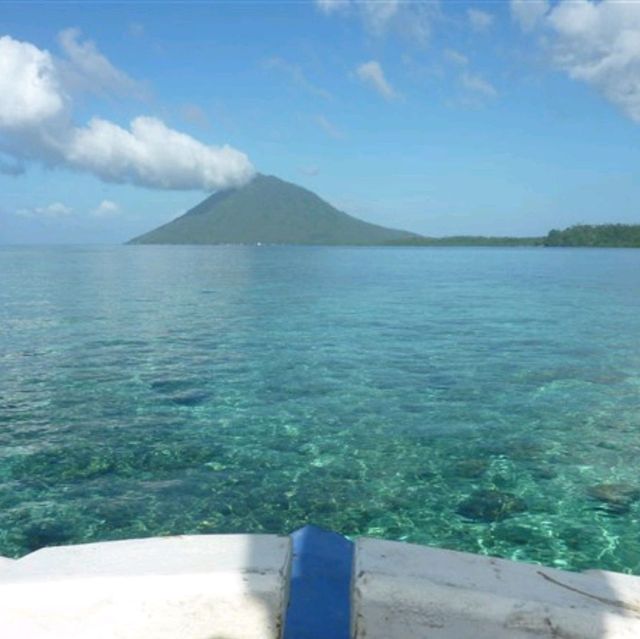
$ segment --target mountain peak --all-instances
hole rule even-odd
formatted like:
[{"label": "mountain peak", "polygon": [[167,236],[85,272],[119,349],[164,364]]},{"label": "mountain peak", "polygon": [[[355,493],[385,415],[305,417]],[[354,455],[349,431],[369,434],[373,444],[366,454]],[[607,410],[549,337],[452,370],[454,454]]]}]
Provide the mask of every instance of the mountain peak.
[{"label": "mountain peak", "polygon": [[129,242],[133,244],[254,244],[258,243],[330,245],[360,245],[383,244],[414,236],[410,233],[374,225],[350,216],[336,209],[311,191],[272,175],[257,174],[254,178],[242,187],[216,192],[178,218]]}]

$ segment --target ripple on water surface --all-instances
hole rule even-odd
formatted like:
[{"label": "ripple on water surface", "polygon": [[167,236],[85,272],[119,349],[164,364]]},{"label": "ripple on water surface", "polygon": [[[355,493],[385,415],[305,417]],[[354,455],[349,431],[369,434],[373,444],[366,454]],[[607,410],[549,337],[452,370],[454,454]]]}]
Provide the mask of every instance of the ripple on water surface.
[{"label": "ripple on water surface", "polygon": [[597,567],[640,574],[640,481],[635,470],[640,448],[640,251],[509,249],[368,249],[257,247],[118,247],[86,249],[0,248],[0,424],[0,554],[17,556],[45,545],[176,533],[287,532],[309,521],[351,535],[364,534],[540,562],[572,569]]}]

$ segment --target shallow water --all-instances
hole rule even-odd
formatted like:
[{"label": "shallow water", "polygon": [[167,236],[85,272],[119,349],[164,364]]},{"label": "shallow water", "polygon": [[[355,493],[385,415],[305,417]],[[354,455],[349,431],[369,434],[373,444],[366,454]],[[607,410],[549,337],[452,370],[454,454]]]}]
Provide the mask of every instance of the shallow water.
[{"label": "shallow water", "polygon": [[640,574],[640,480],[637,463],[640,452],[640,251],[568,249],[237,247],[132,247],[0,248],[0,554],[17,556],[44,545],[177,533],[288,532],[309,521],[349,535],[363,534],[539,562],[571,569],[597,567]]}]

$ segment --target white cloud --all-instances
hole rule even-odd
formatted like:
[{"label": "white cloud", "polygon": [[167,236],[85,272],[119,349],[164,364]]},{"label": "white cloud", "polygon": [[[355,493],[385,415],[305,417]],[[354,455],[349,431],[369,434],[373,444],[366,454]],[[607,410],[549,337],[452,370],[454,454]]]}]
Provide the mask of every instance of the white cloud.
[{"label": "white cloud", "polygon": [[438,2],[410,2],[399,0],[315,0],[315,4],[320,12],[326,15],[340,15],[357,19],[361,22],[368,33],[374,36],[381,36],[390,32],[394,32],[419,44],[425,44],[429,38],[431,30],[431,23],[438,10]]},{"label": "white cloud", "polygon": [[493,24],[494,16],[487,12],[477,9],[471,8],[467,10],[467,18],[472,29],[478,32],[486,31]]},{"label": "white cloud", "polygon": [[341,11],[343,11],[348,8],[350,4],[350,0],[315,0],[315,4],[321,12],[328,15]]},{"label": "white cloud", "polygon": [[463,87],[467,90],[485,97],[490,98],[497,97],[498,93],[496,89],[488,80],[484,79],[481,75],[468,72],[462,74],[460,79]]},{"label": "white cloud", "polygon": [[90,212],[91,216],[98,218],[109,218],[119,216],[122,212],[120,206],[116,203],[110,200],[102,200],[98,206]]},{"label": "white cloud", "polygon": [[65,109],[68,98],[60,84],[58,74],[52,56],[46,50],[41,50],[29,43],[17,41],[8,36],[2,36],[0,40],[0,128],[18,128],[34,126],[60,115]]},{"label": "white cloud", "polygon": [[[59,165],[91,173],[106,181],[131,184],[162,189],[195,189],[214,190],[240,185],[253,177],[254,169],[245,154],[227,145],[217,146],[207,145],[185,134],[170,128],[157,118],[145,116],[134,118],[128,129],[96,116],[85,126],[75,126],[71,119],[72,103],[64,83],[69,78],[68,67],[62,70],[50,53],[25,42],[21,42],[6,36],[0,39],[0,151],[17,161],[36,160],[48,165]],[[121,88],[128,82],[127,76],[118,72],[91,43],[78,44],[77,32],[63,32],[61,38],[74,66],[84,52],[87,59],[81,69],[85,77],[103,90]]]},{"label": "white cloud", "polygon": [[400,0],[386,0],[381,2],[375,1],[363,2],[357,3],[366,25],[371,32],[378,35],[383,34],[389,27],[393,19],[398,16],[401,6]]},{"label": "white cloud", "polygon": [[52,217],[67,217],[73,213],[73,209],[59,202],[57,202],[47,206],[43,208],[35,208],[36,213],[47,216]]},{"label": "white cloud", "polygon": [[387,100],[397,99],[398,95],[386,78],[383,70],[380,64],[376,61],[372,60],[357,67],[356,72],[358,77],[366,84],[372,88]]},{"label": "white cloud", "polygon": [[105,94],[114,93],[122,95],[133,93],[137,95],[143,93],[140,85],[126,74],[115,67],[111,63],[104,55],[99,52],[95,44],[89,40],[80,41],[81,32],[77,29],[71,28],[61,31],[58,35],[58,41],[63,51],[66,55],[66,59],[59,62],[59,69],[62,74],[66,75],[65,82],[72,86],[77,85],[79,89],[89,90],[99,94]]},{"label": "white cloud", "polygon": [[541,21],[550,8],[550,4],[548,0],[511,0],[510,5],[512,17],[520,24],[522,30],[529,31],[536,27]]},{"label": "white cloud", "polygon": [[68,217],[73,214],[73,209],[70,207],[60,202],[56,202],[43,207],[26,208],[20,209],[15,214],[21,217],[32,218],[37,217],[51,219],[59,219]]},{"label": "white cloud", "polygon": [[264,61],[263,65],[267,69],[275,69],[283,72],[288,75],[294,84],[311,94],[326,99],[331,99],[332,95],[327,91],[311,82],[306,76],[302,70],[298,65],[292,64],[278,57],[273,57]]},{"label": "white cloud", "polygon": [[467,56],[456,50],[450,49],[445,49],[443,53],[445,57],[448,61],[460,66],[465,66],[469,63],[469,59]]},{"label": "white cloud", "polygon": [[207,146],[187,135],[169,128],[161,120],[150,117],[137,117],[131,123],[129,129],[125,129],[111,122],[97,118],[92,119],[87,127],[74,129],[63,151],[66,162],[71,166],[90,171],[107,182],[130,183],[154,188],[169,189],[199,189],[212,190],[242,184],[252,177],[253,171],[246,155],[228,146],[221,147]]},{"label": "white cloud", "polygon": [[344,135],[341,130],[323,115],[318,115],[315,117],[315,121],[324,132],[331,137],[335,139],[343,139]]},{"label": "white cloud", "polygon": [[[533,25],[544,32],[551,61],[558,68],[566,72],[570,78],[590,85],[623,111],[630,119],[640,123],[640,2],[617,2],[613,0],[602,0],[598,2],[587,0],[560,0],[540,16]],[[512,3],[512,10],[517,19],[521,3]]]}]

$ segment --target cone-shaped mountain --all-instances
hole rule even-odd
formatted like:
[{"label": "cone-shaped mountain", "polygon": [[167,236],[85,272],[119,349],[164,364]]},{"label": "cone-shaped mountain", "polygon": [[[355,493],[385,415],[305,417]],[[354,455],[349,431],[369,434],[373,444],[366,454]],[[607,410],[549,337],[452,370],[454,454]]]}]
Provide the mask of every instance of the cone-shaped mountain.
[{"label": "cone-shaped mountain", "polygon": [[257,244],[370,245],[391,243],[417,235],[409,232],[387,228],[362,221],[338,210],[310,191],[272,176],[257,175],[252,181],[242,187],[217,192],[175,220],[131,240],[129,244]]}]

